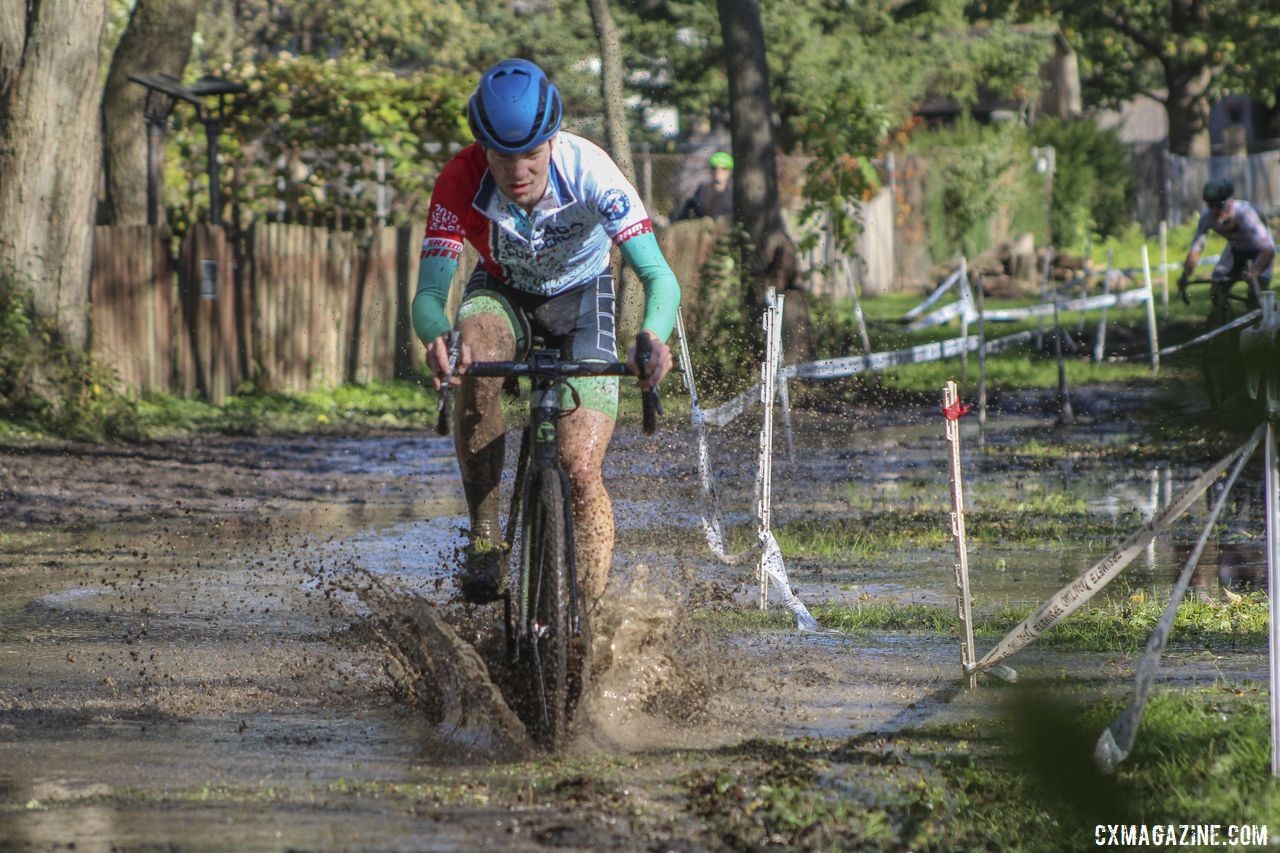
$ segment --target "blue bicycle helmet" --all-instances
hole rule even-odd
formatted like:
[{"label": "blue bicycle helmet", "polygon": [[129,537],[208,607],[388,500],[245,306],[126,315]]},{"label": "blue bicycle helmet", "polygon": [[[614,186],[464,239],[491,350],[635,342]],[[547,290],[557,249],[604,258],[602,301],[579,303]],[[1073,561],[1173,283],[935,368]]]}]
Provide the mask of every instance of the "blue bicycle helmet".
[{"label": "blue bicycle helmet", "polygon": [[467,114],[470,127],[476,140],[486,147],[507,154],[517,154],[529,151],[552,137],[558,131],[562,117],[562,105],[558,90],[536,64],[522,59],[506,59],[495,64],[484,73],[469,102]]}]

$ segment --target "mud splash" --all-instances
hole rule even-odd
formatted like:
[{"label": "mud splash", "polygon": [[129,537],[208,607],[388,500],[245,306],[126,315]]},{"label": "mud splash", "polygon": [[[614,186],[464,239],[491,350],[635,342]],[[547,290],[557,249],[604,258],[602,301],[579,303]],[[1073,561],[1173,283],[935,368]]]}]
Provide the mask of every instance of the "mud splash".
[{"label": "mud splash", "polygon": [[[325,589],[333,613],[377,644],[382,672],[393,698],[423,713],[429,723],[473,758],[510,759],[537,753],[515,709],[519,703],[508,667],[500,609],[433,601],[401,581],[349,564],[314,573],[314,582]],[[710,704],[732,679],[733,668],[724,666],[724,653],[707,655],[712,640],[690,621],[680,582],[655,577],[648,567],[639,564],[621,581],[615,581],[599,608],[590,615],[593,656],[590,675],[575,717],[575,735],[567,751],[572,754],[669,748],[725,742],[740,735],[738,727],[710,718]]]}]

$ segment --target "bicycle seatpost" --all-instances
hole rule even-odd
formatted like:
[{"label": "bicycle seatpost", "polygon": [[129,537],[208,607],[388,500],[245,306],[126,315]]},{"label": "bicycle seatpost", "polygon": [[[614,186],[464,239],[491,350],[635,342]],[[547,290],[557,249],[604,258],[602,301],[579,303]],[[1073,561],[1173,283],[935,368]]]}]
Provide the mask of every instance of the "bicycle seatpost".
[{"label": "bicycle seatpost", "polygon": [[[657,415],[662,414],[660,397],[656,387],[642,392],[643,430],[646,435],[652,435],[656,430]],[[637,334],[635,352],[638,377],[643,380],[650,376],[649,362],[652,352],[651,342],[648,334],[643,331]]]}]

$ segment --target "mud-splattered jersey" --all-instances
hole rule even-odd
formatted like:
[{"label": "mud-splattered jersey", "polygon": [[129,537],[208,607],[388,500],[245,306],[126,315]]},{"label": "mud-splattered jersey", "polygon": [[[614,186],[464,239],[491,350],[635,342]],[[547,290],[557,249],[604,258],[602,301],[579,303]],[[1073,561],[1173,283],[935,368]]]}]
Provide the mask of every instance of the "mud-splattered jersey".
[{"label": "mud-splattered jersey", "polygon": [[434,187],[422,248],[422,257],[459,258],[465,238],[479,253],[488,272],[512,288],[542,295],[553,295],[595,277],[608,267],[611,244],[620,245],[635,236],[652,232],[652,223],[637,193],[608,155],[594,143],[573,134],[560,132],[552,148],[547,193],[530,214],[503,197],[489,171],[482,146],[473,143],[455,155],[444,168]]},{"label": "mud-splattered jersey", "polygon": [[1201,214],[1192,243],[1192,248],[1198,251],[1204,248],[1208,230],[1211,230],[1225,238],[1236,255],[1243,252],[1254,253],[1270,248],[1274,248],[1274,241],[1269,229],[1251,203],[1238,199],[1233,201],[1231,216],[1225,226],[1217,223],[1211,210],[1205,209]]}]

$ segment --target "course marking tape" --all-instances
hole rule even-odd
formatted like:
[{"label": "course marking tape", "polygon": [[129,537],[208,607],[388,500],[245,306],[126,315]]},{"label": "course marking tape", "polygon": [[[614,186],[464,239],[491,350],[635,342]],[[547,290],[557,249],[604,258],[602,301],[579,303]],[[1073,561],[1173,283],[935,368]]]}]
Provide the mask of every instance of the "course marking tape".
[{"label": "course marking tape", "polygon": [[[898,350],[806,362],[782,368],[779,374],[781,379],[826,379],[847,377],[865,372],[955,357],[962,352],[976,352],[982,344],[978,335],[968,336],[924,344]],[[718,407],[702,412],[706,423],[718,427],[724,427],[746,412],[748,408],[760,400],[761,385],[757,382],[734,398]],[[1034,335],[1029,330],[986,341],[986,353],[999,352],[1030,341]]]},{"label": "course marking tape", "polygon": [[999,663],[1031,643],[1088,601],[1111,581],[1139,554],[1143,552],[1156,535],[1166,529],[1192,505],[1199,497],[1246,449],[1242,446],[1207,470],[1150,520],[1132,534],[1118,547],[1045,602],[978,661],[976,669],[982,670]]},{"label": "course marking tape", "polygon": [[1213,533],[1218,519],[1231,490],[1246,462],[1252,457],[1266,427],[1260,426],[1246,444],[1228,477],[1204,525],[1198,541],[1183,567],[1172,590],[1170,599],[1148,641],[1137,671],[1133,696],[1121,715],[1100,735],[1095,745],[1094,762],[1102,772],[1110,774],[1127,758],[1132,749],[1148,697],[1159,669],[1160,660],[1172,629],[1178,607],[1190,586],[1191,580],[1209,538]]}]

